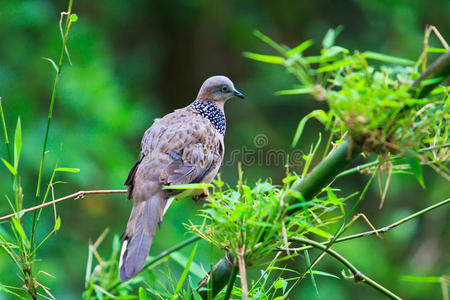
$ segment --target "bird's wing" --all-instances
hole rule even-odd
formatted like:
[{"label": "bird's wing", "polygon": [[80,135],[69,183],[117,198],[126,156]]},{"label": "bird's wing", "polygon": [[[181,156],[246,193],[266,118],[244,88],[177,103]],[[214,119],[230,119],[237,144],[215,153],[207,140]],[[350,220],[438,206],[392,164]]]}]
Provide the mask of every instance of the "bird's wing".
[{"label": "bird's wing", "polygon": [[[132,168],[125,184],[129,186],[130,195],[136,203],[147,200],[150,193],[157,192],[155,188],[160,190],[161,186],[194,183],[202,182],[208,174],[212,176],[211,172],[216,172],[223,158],[223,138],[206,119],[186,109],[181,109],[167,115],[163,118],[156,120],[152,126],[146,132],[142,141],[142,150],[140,158]],[[151,181],[153,188],[142,193],[144,189],[138,186],[148,186]]]},{"label": "bird's wing", "polygon": [[159,149],[163,155],[169,155],[170,159],[170,163],[164,168],[160,175],[160,182],[164,185],[173,185],[202,182],[206,175],[214,169],[221,162],[223,154],[222,141],[222,137],[211,125],[209,121],[193,113],[183,118],[180,118],[178,122],[173,122],[161,137],[162,142]]}]

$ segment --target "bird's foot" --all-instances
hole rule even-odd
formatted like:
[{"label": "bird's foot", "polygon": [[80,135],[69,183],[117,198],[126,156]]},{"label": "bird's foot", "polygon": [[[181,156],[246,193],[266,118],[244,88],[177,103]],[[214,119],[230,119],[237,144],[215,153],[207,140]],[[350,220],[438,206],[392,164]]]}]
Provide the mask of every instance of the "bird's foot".
[{"label": "bird's foot", "polygon": [[207,197],[208,195],[204,192],[201,194],[197,195],[193,197],[194,202],[204,201]]}]

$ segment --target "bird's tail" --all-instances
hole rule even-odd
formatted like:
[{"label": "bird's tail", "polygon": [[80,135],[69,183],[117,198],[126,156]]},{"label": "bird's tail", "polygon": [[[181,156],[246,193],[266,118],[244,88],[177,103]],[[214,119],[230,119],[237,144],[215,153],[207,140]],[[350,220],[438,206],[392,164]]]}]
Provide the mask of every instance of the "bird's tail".
[{"label": "bird's tail", "polygon": [[126,281],[133,277],[142,270],[147,256],[149,252],[157,225],[162,221],[162,217],[166,201],[161,195],[156,195],[149,199],[138,204],[133,207],[125,232],[125,238],[122,247],[119,266],[119,276],[121,281]]}]

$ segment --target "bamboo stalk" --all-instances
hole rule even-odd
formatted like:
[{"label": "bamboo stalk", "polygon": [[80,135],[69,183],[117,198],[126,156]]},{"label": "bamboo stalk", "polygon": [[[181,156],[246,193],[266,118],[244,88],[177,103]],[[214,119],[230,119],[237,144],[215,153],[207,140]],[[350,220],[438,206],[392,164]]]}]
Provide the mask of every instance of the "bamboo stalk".
[{"label": "bamboo stalk", "polygon": [[[358,157],[362,150],[347,140],[339,146],[310,172],[293,190],[300,192],[306,201],[310,200],[332,182],[336,177],[340,173],[352,162]],[[440,83],[450,75],[450,52],[442,55],[431,65],[422,74],[412,85],[413,89],[419,87],[426,80],[434,78],[442,78],[438,82],[430,85],[426,85],[416,93],[418,98],[422,98],[426,96]],[[215,296],[226,285],[232,271],[233,265],[224,263],[224,257],[213,268],[211,276],[213,282],[209,283],[210,277],[209,275],[199,282],[198,289],[205,288],[211,285],[215,288],[211,291]],[[289,196],[287,199],[288,202],[295,201],[295,197]],[[221,276],[215,276],[215,269],[220,270]],[[202,295],[203,299],[206,299],[207,292]],[[411,88],[411,93],[416,92]]]}]

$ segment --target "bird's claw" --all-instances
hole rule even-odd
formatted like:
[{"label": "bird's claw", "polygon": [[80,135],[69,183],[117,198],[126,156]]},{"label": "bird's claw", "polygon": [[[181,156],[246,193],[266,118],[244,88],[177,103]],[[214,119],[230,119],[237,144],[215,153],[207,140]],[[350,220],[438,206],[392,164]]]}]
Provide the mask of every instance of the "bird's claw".
[{"label": "bird's claw", "polygon": [[194,202],[204,201],[207,197],[208,195],[204,192],[200,194],[193,197]]}]

